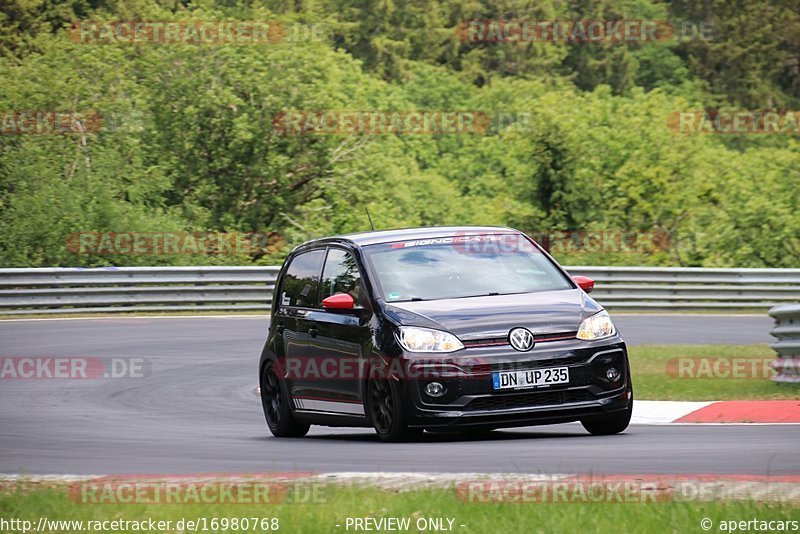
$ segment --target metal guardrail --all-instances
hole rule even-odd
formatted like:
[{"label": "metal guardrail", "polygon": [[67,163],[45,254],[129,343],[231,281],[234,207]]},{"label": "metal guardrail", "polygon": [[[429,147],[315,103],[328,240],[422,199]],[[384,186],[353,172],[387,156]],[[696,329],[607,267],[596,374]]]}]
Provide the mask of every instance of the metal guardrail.
[{"label": "metal guardrail", "polygon": [[141,311],[269,311],[272,299],[272,291],[280,267],[120,267],[89,269],[76,268],[0,269],[0,314],[59,313],[95,313]]},{"label": "metal guardrail", "polygon": [[773,307],[768,314],[775,319],[776,323],[770,334],[778,340],[770,345],[777,352],[777,359],[771,364],[777,373],[771,379],[778,382],[800,383],[800,304],[789,304]]},{"label": "metal guardrail", "polygon": [[[278,267],[221,267],[148,267],[0,269],[0,314],[98,313],[140,311],[269,311]],[[609,309],[764,309],[786,302],[800,302],[800,269],[726,269],[574,266],[566,269],[573,275],[581,274],[596,279],[596,288],[592,296]]]},{"label": "metal guardrail", "polygon": [[608,308],[667,309],[764,309],[786,302],[800,302],[800,269],[754,269],[647,267],[606,267],[574,266],[565,268],[573,275],[581,274],[594,279],[597,287],[591,296]]}]

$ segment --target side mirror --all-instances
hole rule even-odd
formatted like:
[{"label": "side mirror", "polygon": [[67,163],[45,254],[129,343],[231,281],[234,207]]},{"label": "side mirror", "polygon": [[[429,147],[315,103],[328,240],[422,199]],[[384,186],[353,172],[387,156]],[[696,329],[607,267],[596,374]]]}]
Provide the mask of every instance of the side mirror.
[{"label": "side mirror", "polygon": [[337,293],[322,300],[322,307],[327,310],[350,310],[355,308],[355,303],[354,299],[350,294],[344,293]]},{"label": "side mirror", "polygon": [[572,276],[573,281],[583,290],[587,293],[589,293],[593,290],[594,286],[594,280],[590,278],[583,276]]}]

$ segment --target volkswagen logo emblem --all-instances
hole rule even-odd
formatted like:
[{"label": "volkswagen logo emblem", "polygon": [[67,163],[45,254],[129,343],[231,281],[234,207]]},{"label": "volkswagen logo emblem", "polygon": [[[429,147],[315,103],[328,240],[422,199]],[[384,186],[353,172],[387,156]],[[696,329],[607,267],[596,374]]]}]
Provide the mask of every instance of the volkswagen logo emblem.
[{"label": "volkswagen logo emblem", "polygon": [[531,350],[534,345],[534,337],[532,333],[525,328],[513,328],[509,334],[509,340],[512,347],[517,350],[523,352]]}]

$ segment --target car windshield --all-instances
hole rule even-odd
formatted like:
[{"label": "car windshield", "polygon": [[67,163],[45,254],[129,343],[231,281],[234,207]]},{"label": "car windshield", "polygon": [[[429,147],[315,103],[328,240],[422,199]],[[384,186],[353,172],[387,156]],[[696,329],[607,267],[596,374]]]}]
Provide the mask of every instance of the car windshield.
[{"label": "car windshield", "polygon": [[572,289],[572,285],[541,251],[524,236],[519,234],[462,236],[404,241],[363,247],[375,273],[383,297],[388,301],[430,300]]}]

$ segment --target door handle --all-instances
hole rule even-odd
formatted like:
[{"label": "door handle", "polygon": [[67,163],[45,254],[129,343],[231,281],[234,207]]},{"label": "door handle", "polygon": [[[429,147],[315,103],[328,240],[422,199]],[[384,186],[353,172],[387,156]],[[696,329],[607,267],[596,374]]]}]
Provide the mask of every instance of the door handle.
[{"label": "door handle", "polygon": [[318,335],[318,329],[314,327],[310,327],[312,328],[309,328],[308,332],[311,337],[314,338]]},{"label": "door handle", "polygon": [[285,329],[285,325],[281,324],[277,324],[276,327],[276,331],[279,333],[283,333]]}]

